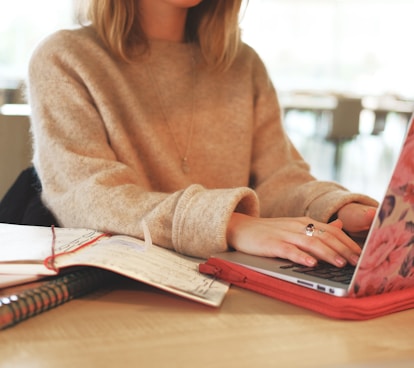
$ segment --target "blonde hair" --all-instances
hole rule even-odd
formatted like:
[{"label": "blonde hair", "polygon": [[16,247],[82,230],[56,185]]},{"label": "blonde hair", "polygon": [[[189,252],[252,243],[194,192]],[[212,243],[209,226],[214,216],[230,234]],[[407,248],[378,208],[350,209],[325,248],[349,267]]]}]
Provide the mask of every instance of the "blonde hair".
[{"label": "blonde hair", "polygon": [[[216,69],[225,70],[231,65],[235,58],[239,49],[240,43],[239,13],[241,6],[242,0],[204,0],[198,5],[189,9],[186,27],[186,41],[198,43],[206,63]],[[137,45],[148,47],[148,41],[139,22],[137,0],[90,0],[87,9],[87,18],[96,30],[99,36],[114,55],[127,62],[132,61],[132,49]]]}]

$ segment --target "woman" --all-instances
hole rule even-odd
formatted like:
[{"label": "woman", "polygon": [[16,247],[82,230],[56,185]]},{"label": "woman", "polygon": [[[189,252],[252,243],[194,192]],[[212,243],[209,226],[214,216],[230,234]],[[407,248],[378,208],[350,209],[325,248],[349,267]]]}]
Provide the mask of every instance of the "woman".
[{"label": "woman", "polygon": [[286,258],[309,266],[322,259],[338,266],[357,262],[360,249],[342,230],[354,235],[365,232],[372,221],[377,203],[368,197],[351,193],[334,183],[316,181],[309,173],[309,168],[294,148],[283,130],[277,96],[262,62],[253,50],[241,42],[238,21],[241,0],[90,0],[88,15],[91,24],[80,29],[61,31],[46,39],[35,51],[30,64],[29,81],[29,98],[32,110],[32,127],[34,139],[34,164],[43,186],[43,200],[62,226],[93,228],[142,238],[141,220],[146,219],[154,243],[188,255],[202,257],[231,248],[257,255]]}]

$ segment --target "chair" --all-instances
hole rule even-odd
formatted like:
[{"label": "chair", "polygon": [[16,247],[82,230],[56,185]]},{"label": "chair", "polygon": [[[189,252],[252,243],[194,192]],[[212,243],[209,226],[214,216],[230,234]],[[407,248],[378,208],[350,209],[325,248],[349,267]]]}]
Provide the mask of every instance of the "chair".
[{"label": "chair", "polygon": [[29,116],[25,115],[7,115],[0,113],[0,199],[1,199],[20,173],[30,165],[32,152],[31,147],[30,127]]},{"label": "chair", "polygon": [[333,168],[334,174],[334,179],[338,181],[340,173],[343,155],[343,149],[345,144],[355,139],[359,135],[360,121],[360,116],[362,109],[362,102],[361,98],[338,95],[337,98],[337,104],[330,114],[329,125],[325,139],[334,144],[335,148]]},{"label": "chair", "polygon": [[[335,180],[338,180],[343,158],[342,153],[344,145],[358,136],[360,127],[360,116],[362,109],[362,99],[351,96],[326,93],[298,92],[281,95],[281,103],[286,119],[289,114],[294,112],[309,113],[314,117],[314,125],[304,127],[302,123],[298,124],[292,118],[293,124],[288,118],[287,128],[288,134],[292,136],[296,133],[300,134],[305,142],[304,145],[308,147],[307,141],[334,143],[333,174],[329,175]],[[305,159],[309,160],[309,151],[303,147],[298,149],[305,155]]]}]

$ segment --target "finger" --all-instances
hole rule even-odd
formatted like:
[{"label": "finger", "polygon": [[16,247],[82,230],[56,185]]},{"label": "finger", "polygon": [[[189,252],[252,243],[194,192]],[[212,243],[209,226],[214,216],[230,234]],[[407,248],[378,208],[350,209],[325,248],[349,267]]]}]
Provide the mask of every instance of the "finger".
[{"label": "finger", "polygon": [[294,240],[300,249],[313,255],[317,258],[335,265],[342,268],[348,262],[354,265],[358,262],[361,249],[357,244],[337,227],[332,225],[320,224],[320,228],[315,228],[314,232],[305,232],[308,236],[299,238]]},{"label": "finger", "polygon": [[342,221],[339,219],[335,219],[335,220],[329,223],[329,225],[334,226],[340,229],[342,229],[343,225]]},{"label": "finger", "polygon": [[[314,236],[318,236],[322,241],[335,250],[341,253],[344,251],[346,252],[347,248],[353,252],[359,254],[361,250],[357,243],[354,242],[347,234],[342,231],[342,224],[341,220],[336,220],[328,224],[322,223],[314,223],[315,231],[311,234]],[[305,235],[306,233],[306,227],[305,229]]]},{"label": "finger", "polygon": [[[306,265],[311,266],[316,264],[315,260],[322,260],[338,267],[344,267],[347,263],[356,264],[359,258],[360,248],[339,229],[325,224],[324,225],[327,230],[316,228],[312,236],[306,235],[306,228],[301,224],[295,224],[302,230],[294,232],[287,230],[278,229],[278,239],[283,239],[282,243],[280,240],[276,243],[262,244],[262,250],[267,247],[266,252],[268,256],[286,258],[294,262]],[[338,237],[353,245],[351,248],[342,241],[338,239]]]},{"label": "finger", "polygon": [[371,224],[377,212],[377,209],[371,207],[367,209],[364,216],[365,222]]},{"label": "finger", "polygon": [[377,209],[373,207],[369,206],[364,206],[360,204],[356,203],[352,203],[345,206],[338,211],[338,216],[343,222],[344,230],[350,233],[359,233],[365,231],[369,229],[375,216]]},{"label": "finger", "polygon": [[349,263],[355,266],[359,259],[360,249],[356,243],[349,239],[353,244],[350,248],[348,240],[345,242],[339,239],[337,234],[333,234],[328,231],[322,231],[324,232],[317,231],[314,236],[305,238],[302,237],[305,244],[301,243],[300,248],[305,251],[310,253],[317,258],[332,264],[338,267],[343,267],[348,263]]},{"label": "finger", "polygon": [[295,263],[301,264],[306,266],[313,267],[317,265],[318,261],[316,258],[309,253],[300,249],[297,245],[286,241],[279,241],[276,247],[274,243],[265,246],[264,247],[262,243],[262,250],[265,256],[275,258],[281,258],[289,260]]},{"label": "finger", "polygon": [[[329,224],[317,222],[309,218],[301,218],[296,221],[287,221],[283,229],[287,231],[282,237],[285,241],[298,246],[301,250],[309,253],[318,258],[340,267],[344,266],[348,262],[355,265],[358,261],[361,249],[357,244],[341,230],[342,220],[336,220]],[[313,221],[306,225],[306,221]],[[311,235],[313,240],[309,240]],[[316,237],[319,240],[314,240]]]}]

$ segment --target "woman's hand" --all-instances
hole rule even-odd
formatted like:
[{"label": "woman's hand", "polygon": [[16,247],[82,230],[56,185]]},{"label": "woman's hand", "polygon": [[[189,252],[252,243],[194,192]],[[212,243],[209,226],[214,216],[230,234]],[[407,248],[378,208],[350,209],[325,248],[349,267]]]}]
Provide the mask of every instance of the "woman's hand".
[{"label": "woman's hand", "polygon": [[[341,219],[336,220],[329,224],[318,222],[308,217],[292,218],[257,218],[238,213],[233,213],[227,231],[227,241],[231,247],[242,252],[260,256],[285,258],[297,263],[309,266],[315,266],[320,259],[339,267],[345,266],[347,262],[353,265],[357,264],[361,251],[360,247],[342,231],[342,223]],[[306,226],[311,223],[316,227],[313,236],[306,235]],[[348,211],[341,212],[337,214],[344,217],[349,222]]]},{"label": "woman's hand", "polygon": [[343,226],[343,230],[347,232],[351,237],[356,238],[362,238],[366,236],[375,216],[377,208],[373,207],[364,205],[357,203],[349,203],[341,208],[338,212],[337,216],[342,222]]}]

